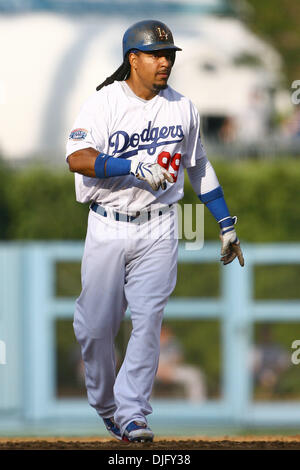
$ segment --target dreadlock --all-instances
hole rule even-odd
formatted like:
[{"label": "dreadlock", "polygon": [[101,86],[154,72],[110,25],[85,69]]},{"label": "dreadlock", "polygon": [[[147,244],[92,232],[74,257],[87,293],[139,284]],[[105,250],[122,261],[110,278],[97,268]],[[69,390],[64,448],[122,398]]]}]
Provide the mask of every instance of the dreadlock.
[{"label": "dreadlock", "polygon": [[96,90],[98,91],[103,87],[111,84],[115,81],[122,81],[126,79],[130,76],[130,71],[129,54],[127,54],[124,59],[123,63],[121,65],[111,76],[107,77],[105,81],[99,85],[97,86]]}]

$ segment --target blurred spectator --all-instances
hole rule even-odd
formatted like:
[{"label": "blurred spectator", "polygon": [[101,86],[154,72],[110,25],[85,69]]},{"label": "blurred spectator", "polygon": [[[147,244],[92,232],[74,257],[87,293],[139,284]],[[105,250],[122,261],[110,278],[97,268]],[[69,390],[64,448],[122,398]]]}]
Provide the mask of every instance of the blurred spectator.
[{"label": "blurred spectator", "polygon": [[198,402],[205,400],[207,396],[205,378],[201,370],[197,367],[184,363],[184,357],[181,345],[171,329],[171,328],[163,325],[161,330],[160,347],[160,356],[158,369],[156,377],[156,384],[179,384],[183,386],[185,396],[189,401]]},{"label": "blurred spectator", "polygon": [[236,139],[236,125],[235,121],[233,117],[229,116],[225,118],[223,123],[219,131],[218,136],[221,141],[225,143],[230,143],[235,141]]},{"label": "blurred spectator", "polygon": [[263,325],[261,331],[259,343],[253,348],[253,363],[252,361],[255,385],[262,387],[265,391],[273,393],[280,379],[282,373],[287,370],[291,363],[289,352],[279,344],[273,340],[270,325]]}]

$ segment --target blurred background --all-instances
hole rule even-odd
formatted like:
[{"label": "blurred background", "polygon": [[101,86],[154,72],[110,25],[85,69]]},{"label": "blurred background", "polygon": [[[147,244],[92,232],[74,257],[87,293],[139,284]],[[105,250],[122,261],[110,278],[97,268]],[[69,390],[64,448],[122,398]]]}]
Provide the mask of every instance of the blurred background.
[{"label": "blurred background", "polygon": [[[2,46],[0,80],[0,435],[107,435],[104,426],[87,403],[80,350],[73,333],[72,320],[75,298],[80,294],[80,265],[89,207],[75,203],[74,179],[65,162],[65,143],[81,104],[122,62],[121,37],[131,24],[144,18],[161,20],[169,26],[182,52],[178,54],[169,84],[193,101],[199,110],[204,144],[224,190],[231,213],[238,216],[238,233],[244,248],[246,265],[242,270],[236,262],[224,268],[219,265],[218,227],[210,214],[205,210],[205,246],[201,251],[187,252],[183,240],[180,248],[177,285],[166,310],[161,337],[161,358],[152,397],[154,412],[150,419],[157,435],[207,435],[255,433],[295,433],[300,424],[300,367],[293,342],[300,339],[300,184],[300,60],[300,5],[291,0],[200,0],[4,0],[0,0],[0,38]],[[131,329],[129,313],[123,323],[116,341],[117,368],[122,363]],[[182,204],[199,203],[187,179]]]}]

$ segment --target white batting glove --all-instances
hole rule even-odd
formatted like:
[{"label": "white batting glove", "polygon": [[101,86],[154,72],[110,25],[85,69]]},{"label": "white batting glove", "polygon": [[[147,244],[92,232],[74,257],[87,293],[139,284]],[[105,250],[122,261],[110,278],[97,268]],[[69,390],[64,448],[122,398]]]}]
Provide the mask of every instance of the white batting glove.
[{"label": "white batting glove", "polygon": [[140,162],[136,156],[131,161],[131,166],[130,173],[136,177],[140,180],[146,181],[149,183],[153,190],[157,191],[160,187],[164,190],[167,188],[165,180],[170,181],[168,182],[173,183],[173,178],[171,174],[163,167],[156,163],[153,164]]},{"label": "white batting glove", "polygon": [[241,266],[244,266],[244,258],[240,246],[240,242],[235,231],[234,226],[237,221],[237,216],[232,217],[233,225],[221,229],[220,236],[221,241],[222,245],[221,250],[221,257],[220,261],[225,265],[231,263],[237,256],[239,262]]}]

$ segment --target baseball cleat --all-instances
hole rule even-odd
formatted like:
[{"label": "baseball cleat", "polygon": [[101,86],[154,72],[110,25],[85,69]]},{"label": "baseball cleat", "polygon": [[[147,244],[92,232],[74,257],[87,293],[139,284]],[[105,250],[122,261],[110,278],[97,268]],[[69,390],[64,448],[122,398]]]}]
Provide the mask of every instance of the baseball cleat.
[{"label": "baseball cleat", "polygon": [[109,433],[115,438],[119,440],[122,440],[122,438],[120,430],[118,426],[115,422],[113,417],[109,418],[103,418],[104,423]]},{"label": "baseball cleat", "polygon": [[154,433],[148,427],[146,423],[138,421],[131,421],[126,428],[122,438],[123,440],[131,442],[152,442],[154,437]]}]

